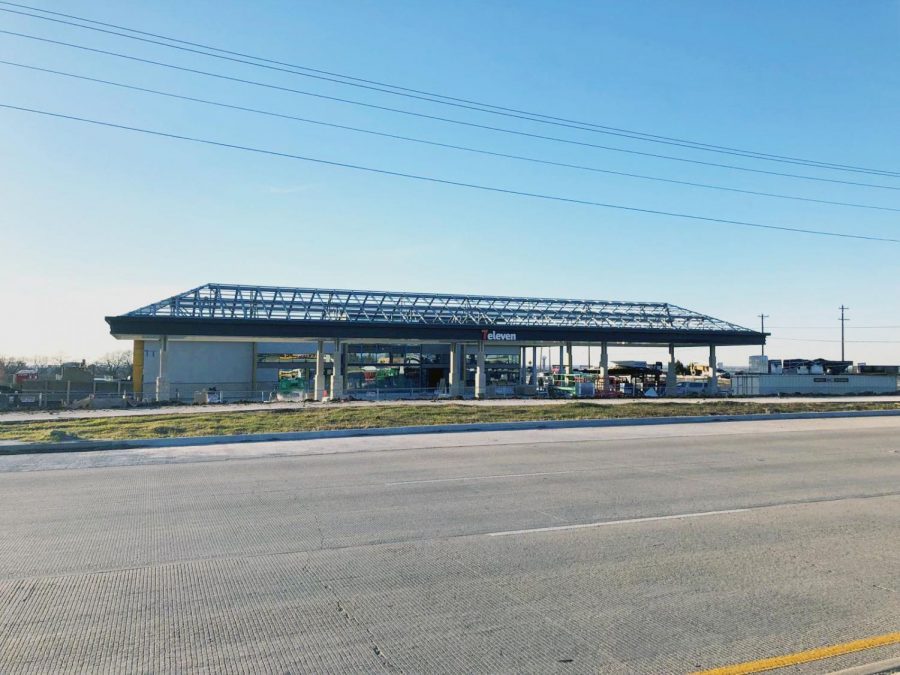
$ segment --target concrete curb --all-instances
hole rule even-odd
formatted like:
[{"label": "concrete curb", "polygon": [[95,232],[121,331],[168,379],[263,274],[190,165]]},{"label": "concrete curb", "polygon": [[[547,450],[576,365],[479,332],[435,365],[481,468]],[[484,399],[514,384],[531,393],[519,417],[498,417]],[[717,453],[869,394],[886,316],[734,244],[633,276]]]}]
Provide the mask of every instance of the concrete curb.
[{"label": "concrete curb", "polygon": [[45,453],[59,453],[148,448],[184,447],[234,443],[316,440],[320,439],[443,433],[455,433],[479,431],[501,431],[640,426],[746,421],[848,418],[900,416],[900,410],[876,410],[872,411],[840,411],[665,417],[573,420],[431,425],[381,428],[367,428],[323,431],[264,433],[217,436],[176,437],[165,438],[99,441],[73,441],[53,443],[17,443],[0,445],[0,456]]}]

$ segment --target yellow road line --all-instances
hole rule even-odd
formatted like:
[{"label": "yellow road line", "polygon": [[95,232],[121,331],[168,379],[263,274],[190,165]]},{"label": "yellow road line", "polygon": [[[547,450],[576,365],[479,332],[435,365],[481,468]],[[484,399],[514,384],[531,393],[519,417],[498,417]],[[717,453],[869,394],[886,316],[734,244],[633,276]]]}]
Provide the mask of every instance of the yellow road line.
[{"label": "yellow road line", "polygon": [[841,644],[817,648],[782,656],[775,657],[702,671],[698,671],[692,675],[743,675],[777,669],[817,660],[825,659],[863,650],[900,643],[900,631],[862,639]]}]

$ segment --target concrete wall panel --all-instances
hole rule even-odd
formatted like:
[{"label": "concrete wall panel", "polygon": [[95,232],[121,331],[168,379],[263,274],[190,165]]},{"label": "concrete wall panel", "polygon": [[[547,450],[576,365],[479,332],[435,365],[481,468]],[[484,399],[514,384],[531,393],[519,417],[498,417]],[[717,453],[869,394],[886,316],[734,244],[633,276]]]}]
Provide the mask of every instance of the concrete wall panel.
[{"label": "concrete wall panel", "polygon": [[[176,388],[180,385],[188,385],[193,388],[200,388],[206,386],[231,384],[244,386],[248,388],[253,379],[253,348],[250,342],[203,342],[170,340],[168,344],[168,375],[172,387]],[[144,391],[149,394],[154,391],[159,365],[159,343],[154,341],[146,341],[144,355]]]}]

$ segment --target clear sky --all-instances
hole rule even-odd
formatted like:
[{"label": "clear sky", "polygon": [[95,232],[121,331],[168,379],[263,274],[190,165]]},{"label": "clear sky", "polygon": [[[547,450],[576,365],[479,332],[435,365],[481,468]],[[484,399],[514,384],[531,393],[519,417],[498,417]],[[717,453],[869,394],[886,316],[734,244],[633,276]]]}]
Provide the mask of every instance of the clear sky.
[{"label": "clear sky", "polygon": [[[774,333],[768,352],[775,357],[839,357],[838,305],[849,305],[848,359],[900,363],[900,245],[738,227],[482,192],[170,140],[0,109],[0,353],[90,358],[125,345],[110,338],[103,316],[123,312],[209,281],[314,286],[666,301],[755,328],[763,311]],[[198,0],[115,3],[87,0],[34,0],[40,7],[329,71],[567,118],[763,152],[900,172],[900,3],[895,1],[625,2],[319,2]],[[453,108],[234,63],[1,12],[0,28],[308,91],[545,135],[741,166],[892,186],[876,189],[715,168],[475,129],[221,80],[0,34],[0,59],[357,127],[607,169],[814,198],[900,208],[900,179],[755,160],[620,138]],[[0,102],[326,159],[532,192],[761,223],[899,238],[900,213],[776,199],[552,167],[432,147],[171,99],[0,65]],[[752,349],[720,350],[720,360],[742,364]],[[661,358],[653,351],[618,350],[611,358]]]}]

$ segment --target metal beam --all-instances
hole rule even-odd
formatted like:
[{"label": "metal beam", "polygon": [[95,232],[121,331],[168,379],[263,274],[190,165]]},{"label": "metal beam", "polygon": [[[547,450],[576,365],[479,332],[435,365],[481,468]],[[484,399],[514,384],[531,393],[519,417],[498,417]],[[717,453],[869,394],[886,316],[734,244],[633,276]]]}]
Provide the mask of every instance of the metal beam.
[{"label": "metal beam", "polygon": [[198,320],[228,319],[250,321],[264,318],[273,322],[310,323],[331,323],[412,326],[476,326],[484,327],[582,329],[634,329],[654,331],[679,331],[741,334],[750,341],[744,344],[759,344],[764,338],[762,333],[667,303],[441,294],[399,293],[328,289],[273,287],[219,284],[207,284],[163,301],[151,304],[128,313],[125,317],[178,318]]}]

